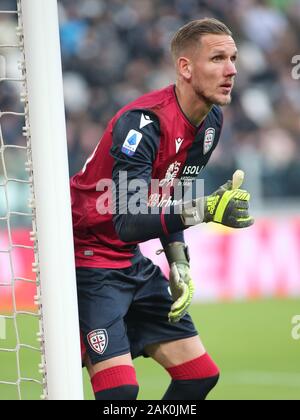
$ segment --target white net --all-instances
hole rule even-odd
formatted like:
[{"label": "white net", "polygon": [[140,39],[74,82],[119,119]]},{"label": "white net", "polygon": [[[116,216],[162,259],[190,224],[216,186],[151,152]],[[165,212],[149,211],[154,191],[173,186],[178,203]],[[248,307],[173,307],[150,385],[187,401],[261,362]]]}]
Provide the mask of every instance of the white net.
[{"label": "white net", "polygon": [[26,87],[26,69],[23,48],[22,19],[19,3],[14,10],[0,10],[0,399],[36,399],[45,394],[44,366],[41,348],[43,344],[42,334],[41,310],[39,306],[39,279],[37,241],[35,225],[34,188],[33,181],[29,123]]}]

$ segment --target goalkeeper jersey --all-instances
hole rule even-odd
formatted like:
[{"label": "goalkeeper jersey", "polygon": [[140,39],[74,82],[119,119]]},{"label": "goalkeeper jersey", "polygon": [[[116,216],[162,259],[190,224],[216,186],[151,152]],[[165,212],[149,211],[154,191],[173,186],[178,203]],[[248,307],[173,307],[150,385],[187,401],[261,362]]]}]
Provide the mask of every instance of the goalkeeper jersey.
[{"label": "goalkeeper jersey", "polygon": [[[160,238],[164,241],[179,240],[185,227],[179,214],[175,210],[178,204],[174,198],[174,185],[189,186],[196,179],[209,160],[219,140],[223,121],[222,111],[215,105],[200,126],[196,128],[185,116],[178,103],[174,84],[164,89],[144,95],[120,110],[109,123],[93,154],[88,160],[83,169],[71,179],[71,190],[76,266],[81,267],[122,269],[129,267],[141,258],[138,244],[153,238]],[[147,191],[141,194],[146,185]]]}]

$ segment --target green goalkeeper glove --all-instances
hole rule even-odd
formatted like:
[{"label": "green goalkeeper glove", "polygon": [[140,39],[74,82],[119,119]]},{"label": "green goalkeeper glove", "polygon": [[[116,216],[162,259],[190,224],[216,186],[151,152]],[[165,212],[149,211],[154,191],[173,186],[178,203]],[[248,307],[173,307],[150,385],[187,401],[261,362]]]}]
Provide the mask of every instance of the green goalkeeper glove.
[{"label": "green goalkeeper glove", "polygon": [[249,214],[249,205],[250,195],[247,191],[238,189],[232,190],[232,181],[228,181],[228,182],[211,195],[205,198],[205,211],[204,222],[213,222],[234,228],[245,228],[253,225],[254,219]]},{"label": "green goalkeeper glove", "polygon": [[[182,213],[182,218],[185,225],[190,226],[204,222],[213,222],[234,228],[245,228],[254,224],[254,218],[249,215],[249,207],[250,195],[247,191],[239,189],[243,180],[243,174],[241,171],[237,171],[234,175],[233,180],[229,181],[210,196],[194,200],[186,205]],[[242,178],[238,181],[236,181],[235,174],[242,174]]]},{"label": "green goalkeeper glove", "polygon": [[195,288],[190,274],[190,270],[188,250],[184,243],[176,242],[166,246],[165,252],[171,268],[170,273],[169,281],[171,294],[174,302],[168,315],[169,322],[174,323],[179,322],[182,317],[186,314],[191,303]]}]

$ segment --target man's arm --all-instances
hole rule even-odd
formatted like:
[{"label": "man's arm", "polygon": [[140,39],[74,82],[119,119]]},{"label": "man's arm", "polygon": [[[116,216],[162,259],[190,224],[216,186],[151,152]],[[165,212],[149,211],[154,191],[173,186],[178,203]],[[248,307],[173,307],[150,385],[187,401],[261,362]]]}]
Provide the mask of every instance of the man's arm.
[{"label": "man's arm", "polygon": [[[160,130],[159,121],[156,115],[148,111],[136,110],[132,110],[122,115],[116,124],[113,131],[113,145],[111,153],[115,161],[112,176],[116,190],[114,191],[116,212],[113,219],[116,230],[121,239],[125,242],[142,242],[150,239],[164,237],[174,233],[181,232],[184,228],[182,220],[179,214],[164,215],[164,209],[160,208],[156,209],[156,214],[151,214],[151,210],[148,206],[148,192],[152,177],[153,165],[159,148],[160,138]],[[139,195],[140,199],[138,203],[134,200],[139,187],[133,184],[136,180],[144,182],[144,191]],[[173,205],[170,212],[174,213],[174,207]],[[124,175],[120,181],[120,173]],[[139,210],[136,215],[137,206],[138,204]]]},{"label": "man's arm", "polygon": [[[117,122],[113,131],[113,145],[111,153],[115,161],[112,177],[116,188],[114,192],[116,212],[113,219],[115,228],[121,240],[125,242],[141,242],[177,233],[203,222],[216,222],[230,227],[241,228],[251,226],[254,221],[249,215],[248,211],[250,196],[246,191],[238,190],[232,190],[232,184],[229,182],[220,188],[210,196],[196,199],[186,203],[165,208],[157,208],[156,213],[152,214],[148,205],[148,192],[152,177],[153,164],[159,148],[160,136],[159,120],[156,115],[147,111],[136,110],[125,113]],[[133,183],[144,181],[142,188]],[[136,202],[137,193],[141,188],[143,194],[139,194]],[[123,173],[124,179],[120,178]]]}]

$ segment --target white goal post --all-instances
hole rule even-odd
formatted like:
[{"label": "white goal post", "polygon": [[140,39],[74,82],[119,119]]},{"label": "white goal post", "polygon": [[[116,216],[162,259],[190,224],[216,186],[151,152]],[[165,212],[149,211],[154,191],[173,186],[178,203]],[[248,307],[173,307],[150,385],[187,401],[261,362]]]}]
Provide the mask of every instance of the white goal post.
[{"label": "white goal post", "polygon": [[25,90],[23,97],[25,104],[25,118],[26,124],[24,133],[27,137],[30,147],[27,165],[31,176],[33,199],[31,204],[34,215],[34,225],[32,237],[35,242],[36,263],[35,268],[39,286],[38,301],[40,307],[42,348],[44,364],[42,367],[44,384],[44,398],[51,400],[83,400],[83,392],[78,314],[71,212],[65,116],[60,48],[57,0],[17,0],[18,12],[20,48],[24,54],[24,62],[22,68]]},{"label": "white goal post", "polygon": [[23,26],[30,132],[32,148],[32,155],[38,240],[43,325],[44,333],[47,389],[49,399],[83,399],[82,375],[80,360],[79,329],[75,275],[75,269],[71,213],[65,118],[59,32],[57,0],[21,0],[21,18]]}]

